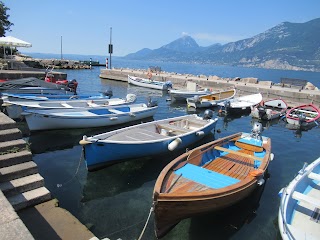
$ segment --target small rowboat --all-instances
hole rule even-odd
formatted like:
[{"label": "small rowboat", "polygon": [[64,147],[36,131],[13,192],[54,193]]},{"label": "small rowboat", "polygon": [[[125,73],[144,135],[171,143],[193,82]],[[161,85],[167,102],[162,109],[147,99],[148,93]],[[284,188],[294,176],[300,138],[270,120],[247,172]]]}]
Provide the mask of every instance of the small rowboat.
[{"label": "small rowboat", "polygon": [[246,95],[234,98],[233,99],[224,101],[224,102],[219,103],[217,104],[226,110],[224,111],[231,115],[233,114],[236,115],[250,113],[253,106],[257,105],[258,104],[262,101],[262,97],[261,93],[256,94]]},{"label": "small rowboat", "polygon": [[235,97],[236,91],[235,89],[231,89],[233,90],[221,91],[216,93],[212,93],[207,95],[200,96],[196,96],[189,98],[187,98],[187,105],[188,107],[199,108],[207,108],[212,107],[217,105],[218,103],[228,101],[226,100],[230,100]]},{"label": "small rowboat", "polygon": [[24,111],[22,110],[27,108],[46,109],[64,109],[83,108],[87,108],[91,107],[93,108],[107,106],[111,106],[127,104],[133,103],[136,99],[136,95],[132,94],[127,94],[126,99],[120,98],[113,98],[109,99],[105,98],[84,99],[80,100],[76,99],[57,100],[37,101],[19,101],[21,100],[13,101],[5,100],[3,106],[7,107],[6,108],[6,112],[10,118],[16,119],[21,118],[21,113]]},{"label": "small rowboat", "polygon": [[261,123],[255,123],[251,134],[247,133],[239,133],[228,136],[203,145],[183,154],[168,164],[162,171],[156,181],[153,193],[153,204],[155,223],[155,233],[158,238],[162,237],[183,219],[197,215],[225,208],[238,202],[251,194],[256,188],[264,183],[264,175],[270,162],[273,158],[271,151],[271,139],[260,135],[262,128]]},{"label": "small rowboat", "polygon": [[309,129],[317,125],[320,118],[320,111],[315,105],[311,104],[307,104],[298,106],[292,108],[287,112],[286,116],[286,120],[289,124],[298,126],[302,129]]},{"label": "small rowboat", "polygon": [[265,120],[272,120],[278,118],[285,115],[287,110],[288,106],[286,102],[280,98],[278,99],[274,99],[268,100],[263,103],[262,102],[258,105],[253,107],[251,111],[251,116],[258,119]]},{"label": "small rowboat", "polygon": [[147,104],[130,104],[128,105],[112,106],[92,108],[66,109],[28,109],[21,113],[25,118],[30,131],[46,130],[53,129],[91,128],[95,127],[110,126],[151,117],[154,115],[157,109],[157,106],[147,106]]},{"label": "small rowboat", "polygon": [[295,178],[290,182],[288,186],[282,189],[278,194],[281,198],[278,216],[278,223],[282,239],[286,240],[303,239],[320,239],[320,229],[319,224],[320,216],[319,212],[320,206],[320,157],[313,162],[309,164],[306,163]]},{"label": "small rowboat", "polygon": [[218,118],[212,119],[211,120],[212,114],[205,114],[201,117],[195,115],[186,115],[178,117],[154,121],[140,124],[100,134],[90,137],[85,136],[79,143],[83,145],[86,164],[89,171],[99,167],[134,158],[149,156],[153,156],[164,153],[172,152],[186,147],[198,141],[211,132],[215,128]]},{"label": "small rowboat", "polygon": [[165,91],[166,91],[171,88],[172,88],[172,83],[169,81],[164,82],[152,80],[128,75],[128,83],[134,85],[138,86],[143,87],[160,90]]}]

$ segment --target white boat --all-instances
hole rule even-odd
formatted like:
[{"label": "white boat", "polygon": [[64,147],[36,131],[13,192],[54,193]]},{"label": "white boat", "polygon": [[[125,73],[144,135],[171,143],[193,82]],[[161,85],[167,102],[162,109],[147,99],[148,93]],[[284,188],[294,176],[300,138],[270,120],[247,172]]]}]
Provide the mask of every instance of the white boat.
[{"label": "white boat", "polygon": [[236,93],[236,91],[235,89],[231,89],[233,90],[220,91],[216,93],[212,93],[207,95],[199,96],[194,96],[190,98],[187,98],[187,105],[188,107],[199,108],[206,108],[216,106],[218,103],[233,99]]},{"label": "white boat", "polygon": [[223,110],[229,114],[243,114],[250,113],[253,106],[254,106],[258,104],[262,101],[262,97],[261,93],[257,93],[257,94],[246,95],[222,102],[217,105],[225,109]]},{"label": "white boat", "polygon": [[212,119],[212,111],[208,109],[202,118],[194,114],[144,123],[89,137],[84,136],[80,142],[83,146],[87,168],[90,170],[98,168],[105,165],[109,165],[117,162],[140,157],[156,155],[182,149],[195,142],[201,139],[215,128],[218,118]]},{"label": "white boat", "polygon": [[172,83],[169,81],[164,82],[152,80],[128,75],[128,83],[134,85],[138,86],[143,87],[160,90],[166,91],[171,88],[172,88]]},{"label": "white boat", "polygon": [[200,96],[209,94],[214,93],[208,89],[198,90],[186,90],[170,89],[169,92],[170,96],[172,101],[183,101],[185,102],[187,98],[190,98],[196,96]]},{"label": "white boat", "polygon": [[143,104],[134,104],[115,106],[89,108],[67,109],[26,109],[22,114],[25,118],[30,131],[46,130],[53,129],[89,128],[107,126],[115,125],[150,117],[154,115],[157,109],[157,106],[151,106],[141,103]]},{"label": "white boat", "polygon": [[136,94],[127,94],[126,99],[120,98],[115,98],[107,99],[109,98],[79,99],[54,100],[40,101],[26,101],[14,100],[10,101],[5,99],[3,104],[6,108],[6,112],[9,117],[15,119],[21,118],[21,113],[24,111],[22,110],[27,108],[48,109],[63,109],[82,108],[110,106],[120,105],[134,103],[136,99]]},{"label": "white boat", "polygon": [[280,98],[276,98],[278,99],[274,99],[268,100],[264,102],[263,101],[258,105],[254,106],[251,111],[251,116],[258,119],[265,120],[271,120],[285,116],[288,106],[286,102],[282,99]]},{"label": "white boat", "polygon": [[309,165],[306,163],[295,178],[290,182],[288,186],[282,189],[279,193],[281,200],[278,215],[278,226],[283,240],[300,239],[316,240],[320,239],[320,226],[319,228],[320,213],[320,157]]}]

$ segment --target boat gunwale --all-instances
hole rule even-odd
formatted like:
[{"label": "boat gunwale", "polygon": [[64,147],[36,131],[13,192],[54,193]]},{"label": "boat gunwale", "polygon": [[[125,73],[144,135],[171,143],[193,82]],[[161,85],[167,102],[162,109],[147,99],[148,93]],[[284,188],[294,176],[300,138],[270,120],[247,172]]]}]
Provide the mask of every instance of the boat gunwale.
[{"label": "boat gunwale", "polygon": [[[182,163],[186,161],[191,151],[190,151],[180,156],[171,162],[163,169],[158,178],[155,184],[153,195],[154,197],[154,202],[163,200],[164,201],[179,201],[183,200],[188,201],[201,200],[205,200],[232,194],[232,193],[240,191],[257,182],[257,178],[248,176],[239,182],[227,187],[229,191],[226,191],[226,188],[218,189],[213,189],[211,188],[207,190],[198,192],[184,193],[174,194],[176,193],[165,193],[161,191],[162,186],[165,178],[169,175],[174,167],[175,166]],[[221,142],[239,137],[244,133],[240,132],[217,140],[216,140],[196,148],[192,150],[203,149],[216,146],[221,144]],[[258,169],[266,171],[270,161],[271,147],[271,142],[270,138],[267,138],[268,141],[265,148],[266,152],[264,160],[261,164]]]}]

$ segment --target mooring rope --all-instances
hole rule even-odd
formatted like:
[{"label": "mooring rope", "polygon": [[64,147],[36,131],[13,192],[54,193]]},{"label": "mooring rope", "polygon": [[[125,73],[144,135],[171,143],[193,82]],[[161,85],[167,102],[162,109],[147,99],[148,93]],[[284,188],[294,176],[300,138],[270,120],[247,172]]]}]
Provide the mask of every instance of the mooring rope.
[{"label": "mooring rope", "polygon": [[149,215],[143,229],[138,239],[138,240],[142,240],[141,239],[144,233],[150,219],[151,214],[153,211],[153,207],[151,207],[150,210]]},{"label": "mooring rope", "polygon": [[80,159],[78,165],[78,166],[75,173],[72,177],[72,178],[67,181],[66,182],[62,184],[61,182],[61,184],[57,184],[57,188],[63,187],[62,186],[67,184],[73,180],[76,176],[78,173],[81,163],[84,158],[84,151],[82,148]]}]

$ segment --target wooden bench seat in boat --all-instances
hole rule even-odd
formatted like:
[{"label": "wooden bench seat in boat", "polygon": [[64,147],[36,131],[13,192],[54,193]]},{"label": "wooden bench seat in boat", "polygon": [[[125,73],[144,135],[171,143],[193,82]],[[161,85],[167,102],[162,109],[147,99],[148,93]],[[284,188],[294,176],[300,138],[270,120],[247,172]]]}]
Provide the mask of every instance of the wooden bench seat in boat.
[{"label": "wooden bench seat in boat", "polygon": [[134,128],[129,130],[115,134],[105,139],[108,139],[106,140],[121,141],[149,141],[153,140],[162,139],[165,137],[158,133],[148,130],[140,128]]},{"label": "wooden bench seat in boat", "polygon": [[219,188],[223,188],[236,183],[240,181],[238,179],[221,174],[201,167],[191,164],[188,163],[174,173],[180,175],[181,173],[183,177],[193,181],[207,186],[213,188],[217,189]]},{"label": "wooden bench seat in boat", "polygon": [[309,178],[315,180],[320,181],[320,174],[314,173],[315,172],[310,172],[308,175]]},{"label": "wooden bench seat in boat", "polygon": [[318,208],[320,208],[320,200],[316,198],[305,195],[302,193],[295,191],[294,191],[292,195],[292,198],[299,201],[305,202],[314,206]]},{"label": "wooden bench seat in boat", "polygon": [[160,124],[156,125],[159,127],[157,128],[162,128],[166,130],[180,133],[186,133],[190,132],[190,130],[182,128],[172,124],[169,124],[165,123],[167,124],[162,123],[164,124]]}]

